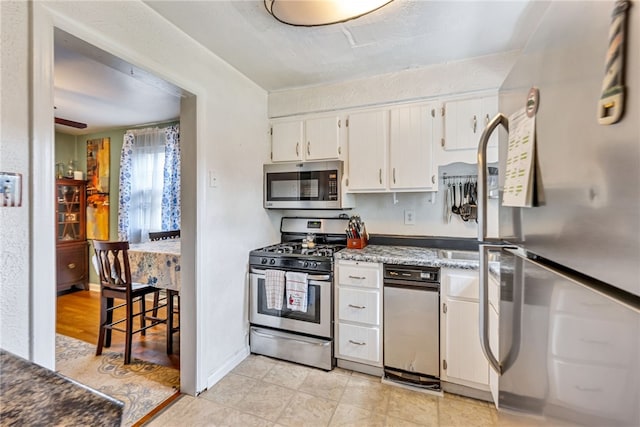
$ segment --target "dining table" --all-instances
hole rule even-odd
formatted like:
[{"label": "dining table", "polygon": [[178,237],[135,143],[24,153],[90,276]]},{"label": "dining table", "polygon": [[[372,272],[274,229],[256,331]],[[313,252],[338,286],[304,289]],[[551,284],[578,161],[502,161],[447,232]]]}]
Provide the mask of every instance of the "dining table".
[{"label": "dining table", "polygon": [[130,243],[128,252],[132,281],[153,286],[167,291],[167,354],[173,354],[173,343],[172,334],[178,330],[172,314],[176,309],[174,297],[179,296],[181,284],[180,280],[181,260],[180,247],[181,249],[180,239],[166,239],[164,240],[150,241],[139,243]]}]

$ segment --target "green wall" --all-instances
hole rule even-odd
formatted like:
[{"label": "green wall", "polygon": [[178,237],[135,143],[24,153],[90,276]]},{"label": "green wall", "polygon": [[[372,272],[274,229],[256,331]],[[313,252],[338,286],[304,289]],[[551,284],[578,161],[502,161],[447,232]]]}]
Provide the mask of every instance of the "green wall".
[{"label": "green wall", "polygon": [[[118,240],[118,211],[119,189],[120,159],[124,135],[127,130],[152,126],[130,126],[125,128],[113,129],[103,132],[89,134],[76,136],[55,132],[55,154],[56,164],[63,161],[66,171],[66,166],[71,158],[76,161],[76,170],[82,170],[86,180],[86,143],[88,140],[101,138],[110,138],[110,142],[109,199],[110,203],[109,210],[109,240]],[[90,283],[97,283],[99,281],[96,273],[92,267],[90,267]],[[153,126],[163,128],[180,122],[175,121],[164,123]],[[90,255],[93,254],[93,247],[90,245]]]}]

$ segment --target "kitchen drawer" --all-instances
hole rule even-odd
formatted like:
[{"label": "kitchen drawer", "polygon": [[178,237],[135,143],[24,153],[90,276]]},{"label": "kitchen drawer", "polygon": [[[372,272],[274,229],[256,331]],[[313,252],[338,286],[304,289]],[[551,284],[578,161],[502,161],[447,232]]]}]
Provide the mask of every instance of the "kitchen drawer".
[{"label": "kitchen drawer", "polygon": [[629,365],[635,362],[631,359],[638,356],[634,353],[638,350],[632,348],[634,341],[634,327],[637,334],[637,328],[632,321],[628,322],[609,321],[596,318],[586,318],[564,314],[553,314],[550,320],[551,353],[556,357],[569,358],[587,362],[595,362],[608,365]]},{"label": "kitchen drawer", "polygon": [[82,242],[76,245],[57,246],[57,288],[62,288],[69,287],[76,284],[80,284],[86,287],[88,280],[88,246],[86,242]]},{"label": "kitchen drawer", "polygon": [[448,269],[441,274],[443,284],[446,288],[446,293],[449,297],[470,299],[477,301],[479,297],[479,276],[477,270],[456,270]]},{"label": "kitchen drawer", "polygon": [[380,326],[380,291],[374,290],[365,290],[346,288],[338,288],[338,320],[343,321],[349,321],[369,324],[373,326]]},{"label": "kitchen drawer", "polygon": [[381,285],[381,264],[356,261],[344,261],[340,260],[338,264],[338,284],[342,285],[363,287],[380,289]]},{"label": "kitchen drawer", "polygon": [[336,357],[346,359],[358,361],[378,366],[382,366],[381,337],[381,330],[377,327],[365,327],[339,323],[338,326],[338,345]]},{"label": "kitchen drawer", "polygon": [[606,415],[613,418],[621,417],[623,419],[629,415],[625,412],[625,408],[631,408],[635,403],[629,400],[637,398],[630,392],[634,389],[632,382],[636,378],[629,370],[595,365],[573,363],[557,360],[550,361],[550,400],[565,406],[589,413]]}]

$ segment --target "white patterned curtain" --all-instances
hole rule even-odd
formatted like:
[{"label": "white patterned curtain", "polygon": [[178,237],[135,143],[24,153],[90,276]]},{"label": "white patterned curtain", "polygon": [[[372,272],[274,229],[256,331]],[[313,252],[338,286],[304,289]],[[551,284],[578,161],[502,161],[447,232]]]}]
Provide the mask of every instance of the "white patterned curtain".
[{"label": "white patterned curtain", "polygon": [[181,218],[180,174],[181,162],[180,148],[179,125],[174,125],[164,129],[166,139],[163,190],[162,199],[162,211],[161,215],[162,231],[179,230]]},{"label": "white patterned curtain", "polygon": [[[179,229],[180,220],[179,209],[180,202],[179,179],[179,144],[178,127],[172,126],[172,131],[162,130],[157,128],[127,131],[124,136],[120,165],[120,184],[118,230],[119,240],[125,240],[133,243],[147,241],[149,231],[164,230],[163,221],[164,215],[171,219],[171,226],[178,225],[174,229]],[[164,207],[165,201],[165,191],[169,194],[178,194],[174,197],[167,197],[167,202],[177,198],[178,214]],[[178,168],[167,174],[167,169],[175,166],[177,162]],[[164,181],[169,181],[168,186]]]}]

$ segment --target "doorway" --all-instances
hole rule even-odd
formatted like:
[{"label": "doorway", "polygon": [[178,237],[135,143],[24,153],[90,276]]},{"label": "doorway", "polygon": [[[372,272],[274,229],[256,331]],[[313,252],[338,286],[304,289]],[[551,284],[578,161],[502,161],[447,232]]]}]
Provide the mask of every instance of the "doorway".
[{"label": "doorway", "polygon": [[[43,58],[42,72],[50,78],[40,78],[38,70],[34,79],[34,139],[38,144],[42,144],[43,151],[33,156],[33,168],[42,172],[42,179],[34,180],[33,191],[36,195],[33,210],[39,212],[39,216],[48,217],[44,221],[34,224],[34,254],[42,254],[40,268],[34,271],[34,306],[44,308],[33,313],[34,358],[46,366],[56,366],[47,358],[55,341],[55,323],[43,320],[51,317],[55,318],[55,279],[55,257],[49,249],[53,237],[50,231],[53,226],[53,196],[50,190],[54,183],[54,136],[51,130],[52,113],[54,104],[53,91],[53,37],[47,33],[47,26],[36,26],[36,38],[38,42],[34,43],[34,57]],[[183,90],[183,97],[179,103],[190,106],[180,117],[182,127],[188,129],[186,133],[188,137],[183,139],[183,143],[195,144],[195,95]],[[182,334],[180,348],[186,348],[190,359],[186,366],[195,366],[195,334]],[[182,370],[181,389],[188,393],[195,394],[195,368]],[[195,235],[195,224],[191,222],[183,228],[183,242],[193,240]],[[196,180],[187,178],[183,183],[183,191],[190,188],[192,192]],[[196,261],[190,260],[187,267],[182,270],[189,272],[190,280],[196,275],[192,272]],[[187,320],[187,324],[195,324],[195,308]],[[191,280],[187,294],[193,294],[196,284]],[[38,17],[38,13],[47,13],[38,6],[35,21],[42,20],[42,16]],[[186,156],[194,156],[195,148],[185,150]],[[188,306],[192,298],[182,298],[183,307]],[[195,258],[195,250],[190,247],[188,251],[189,255]],[[185,200],[186,207],[190,203],[195,203],[195,198]],[[48,306],[54,310],[44,310]],[[196,247],[191,242],[188,246]],[[50,25],[49,30],[54,30]]]}]

